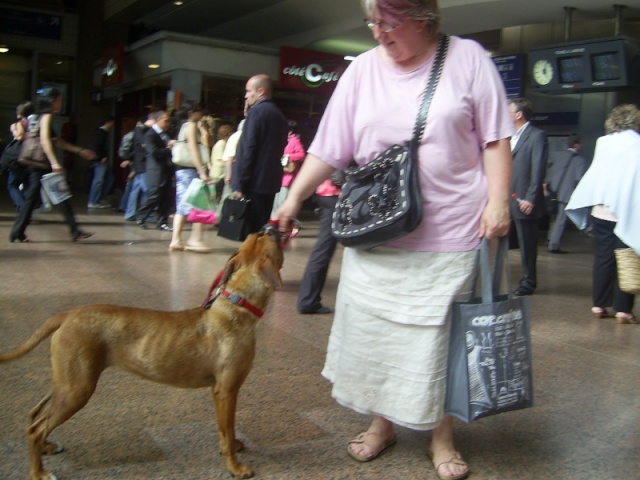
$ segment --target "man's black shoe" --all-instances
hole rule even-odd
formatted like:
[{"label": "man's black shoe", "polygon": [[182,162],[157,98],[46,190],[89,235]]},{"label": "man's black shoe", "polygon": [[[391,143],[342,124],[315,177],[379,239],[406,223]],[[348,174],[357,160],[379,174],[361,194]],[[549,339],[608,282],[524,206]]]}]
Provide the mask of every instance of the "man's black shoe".
[{"label": "man's black shoe", "polygon": [[570,252],[560,249],[551,249],[547,251],[552,254],[567,254]]},{"label": "man's black shoe", "polygon": [[301,315],[302,314],[329,314],[334,312],[331,308],[324,306],[320,306],[314,309],[306,309],[300,310]]},{"label": "man's black shoe", "polygon": [[513,291],[513,295],[518,296],[528,296],[533,294],[533,291],[526,289],[522,287],[519,287]]}]

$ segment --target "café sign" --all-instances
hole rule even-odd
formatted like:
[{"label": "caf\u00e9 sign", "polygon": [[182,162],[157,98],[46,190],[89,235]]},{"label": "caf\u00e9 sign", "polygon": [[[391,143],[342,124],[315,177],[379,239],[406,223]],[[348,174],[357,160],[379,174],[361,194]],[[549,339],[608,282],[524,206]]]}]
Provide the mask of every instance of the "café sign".
[{"label": "caf\u00e9 sign", "polygon": [[309,50],[290,47],[281,47],[280,54],[279,87],[284,90],[293,90],[325,94],[331,94],[337,82],[346,68],[347,63],[342,56]]}]

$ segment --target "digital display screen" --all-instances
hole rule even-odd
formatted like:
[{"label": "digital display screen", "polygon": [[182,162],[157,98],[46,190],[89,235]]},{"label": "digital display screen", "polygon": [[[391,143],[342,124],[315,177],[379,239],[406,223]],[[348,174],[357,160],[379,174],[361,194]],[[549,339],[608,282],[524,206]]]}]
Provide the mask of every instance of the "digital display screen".
[{"label": "digital display screen", "polygon": [[618,52],[608,52],[604,53],[591,54],[591,60],[593,75],[593,81],[598,81],[619,80],[621,77],[621,67]]},{"label": "digital display screen", "polygon": [[561,57],[557,59],[559,76],[560,76],[560,82],[564,84],[571,84],[583,82],[584,78],[583,57],[582,55],[578,55],[574,56]]}]

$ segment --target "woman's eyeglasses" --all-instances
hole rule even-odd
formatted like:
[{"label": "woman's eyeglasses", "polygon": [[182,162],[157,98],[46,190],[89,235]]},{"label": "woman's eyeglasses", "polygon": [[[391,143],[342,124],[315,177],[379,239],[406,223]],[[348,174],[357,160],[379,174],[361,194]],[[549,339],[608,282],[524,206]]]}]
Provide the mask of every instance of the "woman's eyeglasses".
[{"label": "woman's eyeglasses", "polygon": [[401,25],[402,22],[397,24],[391,25],[383,21],[375,21],[368,19],[363,20],[368,29],[369,28],[372,32],[376,26],[384,33],[389,33],[394,30]]}]

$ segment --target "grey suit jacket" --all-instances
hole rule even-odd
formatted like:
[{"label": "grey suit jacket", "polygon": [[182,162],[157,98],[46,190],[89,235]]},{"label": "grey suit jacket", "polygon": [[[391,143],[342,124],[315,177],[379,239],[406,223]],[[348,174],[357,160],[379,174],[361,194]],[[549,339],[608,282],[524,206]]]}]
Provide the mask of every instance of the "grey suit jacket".
[{"label": "grey suit jacket", "polygon": [[547,163],[548,145],[546,134],[541,130],[529,124],[522,133],[512,153],[513,159],[513,168],[511,184],[511,194],[515,193],[518,198],[532,202],[534,207],[530,215],[526,215],[519,210],[516,200],[512,199],[510,209],[512,218],[521,220],[543,217],[546,213],[544,206],[542,185],[545,177]]},{"label": "grey suit jacket", "polygon": [[587,160],[581,155],[569,149],[552,152],[549,156],[549,160],[548,164],[546,182],[549,187],[556,195],[559,202],[564,203],[568,203],[570,196],[587,169]]}]

